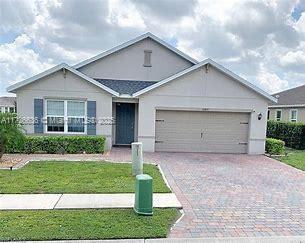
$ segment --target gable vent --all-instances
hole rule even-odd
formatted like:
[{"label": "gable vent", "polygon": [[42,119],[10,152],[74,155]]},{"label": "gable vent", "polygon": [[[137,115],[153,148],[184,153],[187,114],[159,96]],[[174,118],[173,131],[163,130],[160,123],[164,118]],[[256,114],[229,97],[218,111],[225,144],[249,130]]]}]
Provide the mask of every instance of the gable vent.
[{"label": "gable vent", "polygon": [[151,64],[151,58],[152,50],[144,50],[144,62],[143,66],[145,67],[149,67],[153,66]]}]

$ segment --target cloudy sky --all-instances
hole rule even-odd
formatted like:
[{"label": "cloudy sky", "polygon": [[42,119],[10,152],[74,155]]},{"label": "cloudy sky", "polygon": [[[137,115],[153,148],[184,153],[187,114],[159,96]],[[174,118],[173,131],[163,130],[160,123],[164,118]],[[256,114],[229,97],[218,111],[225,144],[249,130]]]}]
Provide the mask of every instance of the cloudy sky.
[{"label": "cloudy sky", "polygon": [[211,58],[270,93],[299,85],[305,84],[305,0],[268,0],[264,1],[244,0],[213,0],[87,0],[0,0],[0,95],[7,95],[6,90],[7,86],[32,76],[61,62],[73,64],[92,56],[146,32],[149,31],[200,61],[207,57]]}]

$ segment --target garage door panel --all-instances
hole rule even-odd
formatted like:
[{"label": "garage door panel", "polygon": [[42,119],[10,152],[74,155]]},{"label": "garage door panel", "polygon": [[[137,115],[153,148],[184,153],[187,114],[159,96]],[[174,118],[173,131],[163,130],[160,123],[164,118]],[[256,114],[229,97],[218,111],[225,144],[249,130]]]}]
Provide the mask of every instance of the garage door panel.
[{"label": "garage door panel", "polygon": [[162,111],[156,111],[156,151],[201,152],[232,153],[246,153],[247,151],[248,129],[249,113],[210,112],[182,111]]}]

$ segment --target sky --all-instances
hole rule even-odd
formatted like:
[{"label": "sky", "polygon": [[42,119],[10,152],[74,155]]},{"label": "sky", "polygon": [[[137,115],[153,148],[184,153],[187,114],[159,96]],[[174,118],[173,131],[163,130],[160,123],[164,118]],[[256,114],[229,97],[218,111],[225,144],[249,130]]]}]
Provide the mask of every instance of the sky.
[{"label": "sky", "polygon": [[293,87],[305,84],[305,0],[268,0],[264,1],[242,0],[102,0],[0,0],[0,95],[13,95],[6,92],[6,87],[17,82],[28,78],[62,62],[72,65],[131,39],[148,31],[156,35],[199,61],[210,58],[268,92],[273,93]]}]

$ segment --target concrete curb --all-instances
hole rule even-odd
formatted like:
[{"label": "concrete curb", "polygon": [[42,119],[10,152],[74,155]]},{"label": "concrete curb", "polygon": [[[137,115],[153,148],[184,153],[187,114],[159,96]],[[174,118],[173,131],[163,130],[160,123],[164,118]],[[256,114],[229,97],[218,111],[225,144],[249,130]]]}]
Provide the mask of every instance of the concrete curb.
[{"label": "concrete curb", "polygon": [[175,238],[157,239],[147,239],[146,238],[145,243],[305,243],[305,236],[285,236],[281,237],[239,237],[217,238],[179,238],[173,239]]},{"label": "concrete curb", "polygon": [[53,241],[10,241],[2,242],[0,241],[2,243],[25,243],[23,242],[30,243],[143,243],[146,241],[143,239],[122,239],[120,240],[71,240]]},{"label": "concrete curb", "polygon": [[[26,242],[31,243],[29,242],[38,243],[88,243],[92,242],[93,243],[305,243],[305,236],[285,236],[281,237],[252,237],[220,238],[182,238],[176,239],[172,238],[160,239],[131,239],[109,240],[74,240],[52,241],[13,241],[16,243]],[[11,243],[12,241],[8,242],[2,242],[5,243]]]}]

